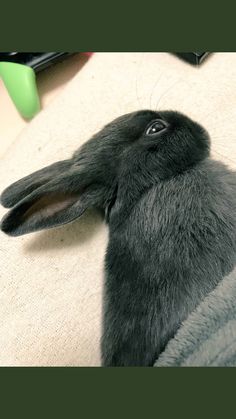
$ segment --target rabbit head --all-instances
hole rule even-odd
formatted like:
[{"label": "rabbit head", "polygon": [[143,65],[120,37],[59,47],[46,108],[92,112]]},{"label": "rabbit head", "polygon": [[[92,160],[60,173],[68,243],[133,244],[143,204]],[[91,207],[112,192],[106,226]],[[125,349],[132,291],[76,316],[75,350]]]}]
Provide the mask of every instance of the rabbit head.
[{"label": "rabbit head", "polygon": [[207,157],[209,153],[209,137],[205,130],[199,125],[180,113],[171,111],[156,112],[144,110],[124,115],[116,119],[107,125],[74,153],[71,159],[58,162],[36,172],[14,183],[4,190],[1,196],[1,204],[8,208],[12,208],[4,217],[1,224],[1,230],[10,235],[15,236],[68,223],[80,217],[88,207],[99,207],[108,214],[116,199],[118,189],[125,185],[124,191],[129,190],[131,194],[149,187],[153,182],[160,181],[182,172]]}]

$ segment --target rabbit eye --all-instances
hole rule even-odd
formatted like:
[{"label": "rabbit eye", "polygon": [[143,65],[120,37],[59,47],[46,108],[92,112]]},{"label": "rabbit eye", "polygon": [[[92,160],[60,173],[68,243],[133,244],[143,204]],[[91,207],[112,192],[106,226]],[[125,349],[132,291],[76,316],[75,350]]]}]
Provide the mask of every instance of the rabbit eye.
[{"label": "rabbit eye", "polygon": [[152,124],[148,126],[147,130],[146,131],[146,135],[153,135],[165,129],[166,128],[166,124],[161,120],[157,120],[153,122],[152,123]]}]

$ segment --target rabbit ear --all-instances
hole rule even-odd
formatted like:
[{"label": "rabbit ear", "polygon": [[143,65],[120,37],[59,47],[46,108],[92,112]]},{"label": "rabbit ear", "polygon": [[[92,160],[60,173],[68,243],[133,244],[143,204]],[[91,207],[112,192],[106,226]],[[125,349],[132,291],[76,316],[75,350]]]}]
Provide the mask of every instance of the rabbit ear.
[{"label": "rabbit ear", "polygon": [[11,208],[28,195],[37,189],[51,180],[56,176],[61,175],[62,173],[70,168],[72,164],[72,160],[63,160],[65,161],[60,161],[53,164],[35,172],[25,177],[14,183],[5,189],[1,195],[1,204],[7,208]]},{"label": "rabbit ear", "polygon": [[1,230],[7,234],[13,236],[17,236],[44,229],[50,228],[71,222],[82,215],[87,208],[93,206],[98,206],[106,191],[100,186],[92,185],[82,190],[78,187],[79,177],[74,172],[60,177],[40,187],[18,203],[13,209],[6,214],[1,223]]}]

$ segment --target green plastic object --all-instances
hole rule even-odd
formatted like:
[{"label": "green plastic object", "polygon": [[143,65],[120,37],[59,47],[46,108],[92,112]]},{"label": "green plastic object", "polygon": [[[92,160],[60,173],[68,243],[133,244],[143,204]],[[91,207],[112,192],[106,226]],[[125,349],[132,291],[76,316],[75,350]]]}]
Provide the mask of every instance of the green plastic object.
[{"label": "green plastic object", "polygon": [[16,63],[8,62],[0,62],[0,75],[6,87],[11,98],[20,114],[25,118],[30,119],[40,110],[40,103],[36,83],[36,79],[34,71],[31,67],[24,65]]}]

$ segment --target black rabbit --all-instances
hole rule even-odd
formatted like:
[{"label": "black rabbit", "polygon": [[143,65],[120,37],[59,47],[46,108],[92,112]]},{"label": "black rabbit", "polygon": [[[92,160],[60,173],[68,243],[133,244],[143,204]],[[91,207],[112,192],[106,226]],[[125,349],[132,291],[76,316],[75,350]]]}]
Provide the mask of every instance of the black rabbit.
[{"label": "black rabbit", "polygon": [[102,349],[102,366],[151,366],[176,332],[181,323],[196,306],[217,284],[220,280],[232,270],[236,262],[236,174],[224,165],[209,158],[210,141],[207,132],[198,124],[180,113],[169,111],[156,112],[145,110],[125,115],[113,121],[80,148],[71,159],[59,162],[26,177],[7,188],[1,196],[2,205],[13,208],[3,219],[1,227],[5,233],[15,236],[67,223],[81,216],[88,207],[96,207],[102,210],[109,225],[109,241],[105,261],[105,280]]}]

